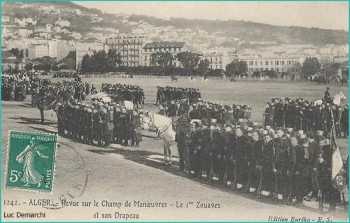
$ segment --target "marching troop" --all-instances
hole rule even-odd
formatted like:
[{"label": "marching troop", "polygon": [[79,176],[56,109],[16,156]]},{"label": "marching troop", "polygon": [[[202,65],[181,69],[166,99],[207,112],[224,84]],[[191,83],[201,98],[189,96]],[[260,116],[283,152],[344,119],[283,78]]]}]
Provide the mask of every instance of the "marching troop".
[{"label": "marching troop", "polygon": [[2,100],[9,101],[23,101],[25,98],[27,93],[29,93],[32,76],[26,73],[20,73],[12,74],[10,75],[4,74],[0,77],[2,78],[1,83],[1,90]]},{"label": "marching troop", "polygon": [[336,202],[340,200],[340,193],[332,186],[331,169],[332,150],[329,138],[325,138],[323,130],[317,131],[313,134],[308,134],[301,130],[297,131],[291,128],[273,128],[269,126],[261,127],[257,123],[245,122],[235,126],[231,123],[222,124],[213,119],[208,122],[197,119],[190,121],[188,115],[184,114],[178,120],[176,131],[176,140],[178,148],[180,169],[197,178],[213,181],[243,192],[254,194],[258,197],[269,197],[282,202],[298,205],[304,200],[318,199],[322,203],[330,203],[330,210],[334,209]]},{"label": "marching troop", "polygon": [[168,86],[164,87],[157,86],[156,101],[155,105],[167,105],[171,103],[173,101],[177,101],[185,99],[186,100],[191,104],[196,103],[200,97],[201,99],[201,94],[199,90],[200,89],[190,88],[172,87]]},{"label": "marching troop", "polygon": [[319,104],[300,98],[293,99],[287,97],[285,98],[272,98],[271,102],[267,103],[265,111],[265,125],[276,127],[284,127],[288,128],[301,129],[306,132],[310,132],[318,130],[323,130],[327,136],[334,120],[337,137],[348,137],[348,105],[341,106],[335,104],[328,100],[324,99]]},{"label": "marching troop", "polygon": [[118,83],[114,84],[103,83],[101,89],[102,92],[108,93],[113,100],[113,101],[117,102],[121,102],[126,100],[129,101],[133,102],[133,104],[137,107],[142,107],[144,104],[145,97],[143,89],[138,86],[132,85],[122,84]]},{"label": "marching troop", "polygon": [[60,105],[57,112],[58,128],[58,133],[59,135],[71,138],[86,144],[102,146],[107,146],[111,143],[117,143],[126,146],[138,146],[141,140],[141,136],[138,130],[139,124],[139,114],[137,110],[129,110],[124,105],[113,102],[109,102],[107,103],[99,99],[93,98],[91,102],[92,103],[80,102],[74,99],[65,104]]},{"label": "marching troop", "polygon": [[159,113],[165,115],[169,117],[176,117],[180,116],[184,114],[188,114],[191,120],[195,119],[199,119],[208,122],[212,119],[216,119],[218,123],[232,123],[237,124],[239,120],[249,120],[251,117],[251,113],[252,111],[250,105],[239,105],[233,104],[232,106],[219,104],[207,101],[204,101],[200,98],[198,98],[196,103],[190,104],[187,100],[171,101],[170,105],[160,106],[160,110]]}]

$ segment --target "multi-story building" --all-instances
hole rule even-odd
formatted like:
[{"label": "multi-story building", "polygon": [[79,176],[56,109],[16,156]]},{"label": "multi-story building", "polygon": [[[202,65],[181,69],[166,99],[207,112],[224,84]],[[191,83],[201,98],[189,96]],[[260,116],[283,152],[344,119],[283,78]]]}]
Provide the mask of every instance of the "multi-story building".
[{"label": "multi-story building", "polygon": [[222,53],[212,52],[203,55],[203,59],[207,59],[209,63],[209,68],[213,70],[218,69],[224,69],[224,63],[223,65],[224,58],[223,60],[224,56]]},{"label": "multi-story building", "polygon": [[104,47],[104,48],[106,52],[110,49],[114,49],[120,54],[121,58],[122,66],[133,67],[140,66],[141,62],[142,47],[144,43],[144,36],[117,35],[119,36],[109,38],[105,40]]},{"label": "multi-story building", "polygon": [[76,51],[76,69],[79,70],[81,66],[82,58],[86,55],[92,55],[94,51],[99,51],[104,49],[104,44],[100,42],[92,41],[86,41],[82,42],[77,42],[75,47]]},{"label": "multi-story building", "polygon": [[240,55],[238,60],[244,61],[247,63],[248,69],[248,73],[251,74],[257,71],[261,71],[272,70],[276,72],[287,72],[288,70],[289,69],[294,67],[298,63],[302,64],[303,61],[301,57],[295,56],[273,55],[266,56],[258,55]]},{"label": "multi-story building", "polygon": [[31,59],[47,56],[60,60],[67,56],[70,51],[74,50],[73,44],[69,43],[68,41],[58,40],[35,40],[29,45],[28,50],[29,55],[27,56]]},{"label": "multi-story building", "polygon": [[39,57],[49,56],[49,44],[45,41],[46,42],[37,41],[39,42],[34,42],[29,45],[28,50],[28,56],[30,59],[41,58]]},{"label": "multi-story building", "polygon": [[25,58],[18,58],[8,51],[3,51],[2,63],[2,67],[3,71],[20,70],[24,70],[25,66]]},{"label": "multi-story building", "polygon": [[[148,43],[143,47],[142,58],[142,65],[145,66],[151,66],[155,64],[152,64],[152,54],[159,52],[168,52],[174,56],[175,57],[178,53],[186,51],[188,49],[185,44],[184,42],[164,41],[160,41],[162,42],[152,42]],[[173,62],[174,67],[175,66],[180,66],[180,65],[179,61],[175,59]]]}]

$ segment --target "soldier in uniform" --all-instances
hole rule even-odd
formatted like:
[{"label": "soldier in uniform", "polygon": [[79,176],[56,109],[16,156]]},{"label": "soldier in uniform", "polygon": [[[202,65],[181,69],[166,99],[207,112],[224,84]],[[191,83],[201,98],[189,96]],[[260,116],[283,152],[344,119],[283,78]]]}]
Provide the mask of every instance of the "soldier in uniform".
[{"label": "soldier in uniform", "polygon": [[202,144],[201,146],[202,150],[200,155],[201,157],[201,168],[203,169],[208,180],[210,180],[211,159],[211,131],[206,122],[203,122],[202,131]]},{"label": "soldier in uniform", "polygon": [[275,184],[277,188],[274,188],[275,195],[278,200],[281,200],[288,197],[288,175],[287,175],[289,160],[289,147],[288,140],[285,136],[284,138],[284,133],[282,130],[278,130],[277,132],[277,136],[278,137],[273,140],[275,153],[274,159],[275,167],[277,171],[276,176],[277,176]]},{"label": "soldier in uniform", "polygon": [[274,155],[273,142],[270,135],[266,133],[265,137],[264,135],[264,140],[262,152],[262,158],[261,162],[262,166],[262,175],[261,190],[261,194],[264,196],[270,196],[273,190],[273,184],[272,186],[273,181],[274,171],[274,158],[273,160]]},{"label": "soldier in uniform", "polygon": [[296,154],[295,175],[295,180],[296,192],[295,190],[296,198],[296,204],[302,204],[303,199],[307,192],[307,182],[309,174],[309,168],[308,170],[310,160],[310,156],[308,148],[309,147],[308,142],[308,141],[304,135],[303,134],[300,138],[300,145],[296,147],[296,151],[295,149]]},{"label": "soldier in uniform", "polygon": [[225,178],[226,182],[224,181],[228,186],[232,185],[233,179],[233,169],[234,165],[233,161],[234,151],[234,144],[235,146],[234,139],[235,141],[233,131],[231,126],[227,126],[225,129],[224,136],[223,134],[224,140],[224,160],[225,174],[226,174]]},{"label": "soldier in uniform", "polygon": [[184,115],[182,115],[179,119],[177,125],[176,132],[176,136],[175,140],[177,143],[178,152],[179,156],[179,167],[182,172],[184,170],[185,156],[186,142],[186,138],[189,133],[189,128],[188,124],[189,122],[188,118]]},{"label": "soldier in uniform", "polygon": [[239,128],[237,128],[235,133],[236,137],[236,150],[237,178],[237,189],[241,189],[245,186],[247,185],[248,171],[248,164],[249,144],[247,136],[243,134],[242,130]]},{"label": "soldier in uniform", "polygon": [[253,131],[251,136],[251,140],[249,140],[248,145],[250,153],[249,152],[248,161],[248,167],[249,165],[248,174],[247,189],[248,189],[250,193],[256,192],[258,186],[259,174],[258,169],[257,171],[258,158],[261,154],[262,140],[259,139],[259,135],[257,131]]},{"label": "soldier in uniform", "polygon": [[58,135],[63,136],[64,136],[65,125],[65,121],[66,121],[64,118],[65,111],[64,110],[64,105],[59,104],[58,106],[57,115],[57,127]]},{"label": "soldier in uniform", "polygon": [[212,147],[213,157],[212,155],[213,163],[213,170],[215,175],[217,176],[220,183],[223,183],[224,177],[224,170],[225,172],[224,163],[224,141],[222,132],[221,128],[217,128],[219,129],[214,130],[213,135]]}]

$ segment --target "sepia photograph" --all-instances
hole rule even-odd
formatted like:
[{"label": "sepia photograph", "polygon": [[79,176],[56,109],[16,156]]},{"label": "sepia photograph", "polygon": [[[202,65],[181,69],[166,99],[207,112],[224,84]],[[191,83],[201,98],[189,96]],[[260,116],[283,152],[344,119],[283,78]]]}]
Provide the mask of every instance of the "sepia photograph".
[{"label": "sepia photograph", "polygon": [[349,221],[348,194],[348,131],[349,1],[36,1],[4,1],[1,5],[1,43],[2,47],[1,86],[1,148],[1,180],[2,186],[1,222],[51,222],[55,221],[92,222],[146,221],[187,222],[219,221],[224,222],[312,222],[325,223]]}]

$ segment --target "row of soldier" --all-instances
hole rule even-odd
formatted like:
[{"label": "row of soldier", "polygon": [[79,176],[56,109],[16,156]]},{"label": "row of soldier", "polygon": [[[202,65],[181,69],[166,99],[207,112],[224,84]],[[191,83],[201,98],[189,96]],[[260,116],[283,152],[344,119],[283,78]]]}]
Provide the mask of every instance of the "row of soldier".
[{"label": "row of soldier", "polygon": [[67,137],[77,140],[83,143],[101,146],[106,146],[112,143],[117,143],[125,146],[129,145],[134,146],[138,146],[141,140],[141,136],[136,129],[140,126],[139,119],[139,115],[137,111],[128,110],[122,105],[115,103],[107,103],[99,99],[93,98],[91,103],[84,102],[80,102],[76,100],[70,100],[68,103],[62,104],[58,107],[57,115],[58,119],[58,134]]},{"label": "row of soldier", "polygon": [[173,100],[170,105],[160,106],[160,114],[166,115],[169,117],[173,117],[180,116],[184,114],[188,114],[190,119],[194,119],[207,120],[216,119],[218,123],[227,123],[236,124],[240,119],[249,120],[251,117],[251,113],[252,111],[250,105],[239,105],[233,104],[232,106],[215,103],[203,100],[199,98],[196,103],[190,104],[188,100],[179,100],[175,102]]},{"label": "row of soldier", "polygon": [[32,107],[39,107],[41,118],[41,122],[44,122],[44,110],[56,109],[57,103],[66,104],[69,100],[84,101],[86,97],[92,94],[96,94],[97,92],[96,88],[92,85],[86,82],[82,82],[79,78],[72,80],[65,80],[62,82],[53,82],[48,79],[41,79],[37,78],[32,81],[31,87],[32,95]]},{"label": "row of soldier", "polygon": [[216,182],[240,191],[253,194],[260,198],[263,196],[270,197],[276,200],[290,204],[302,204],[303,200],[320,199],[320,209],[325,202],[330,204],[330,209],[334,209],[336,204],[339,199],[340,193],[332,186],[331,169],[332,150],[328,139],[324,137],[324,133],[320,131],[315,134],[306,135],[302,130],[296,132],[292,128],[275,130],[270,127],[258,127],[255,123],[249,127],[245,124],[240,126],[225,125],[217,123],[215,119],[209,123],[198,120],[192,120],[191,124],[183,119],[189,119],[183,115],[178,121],[176,132],[176,139],[179,151],[180,169],[195,177]]},{"label": "row of soldier", "polygon": [[155,104],[158,105],[167,105],[171,103],[173,101],[177,101],[183,99],[187,100],[191,104],[197,102],[200,97],[201,99],[201,94],[199,90],[200,89],[190,88],[172,87],[168,86],[164,87],[157,86],[156,100]]},{"label": "row of soldier", "polygon": [[307,132],[312,131],[323,130],[327,136],[328,132],[334,120],[337,137],[348,137],[348,105],[341,106],[328,102],[322,101],[324,102],[318,104],[301,98],[294,99],[286,97],[287,98],[272,98],[270,102],[267,103],[264,116],[265,121],[265,125],[269,125],[275,127],[284,127],[288,128],[301,129]]},{"label": "row of soldier", "polygon": [[16,101],[23,101],[26,97],[30,90],[30,84],[32,77],[32,76],[27,73],[25,73],[19,72],[21,73],[16,73],[8,74],[4,73],[1,77],[1,90],[2,100],[11,101],[15,100]]},{"label": "row of soldier", "polygon": [[113,101],[117,102],[121,102],[126,100],[128,101],[132,101],[135,106],[139,108],[143,106],[144,104],[145,97],[143,89],[138,86],[134,85],[130,85],[117,83],[115,84],[103,83],[101,87],[101,91],[109,94]]}]

